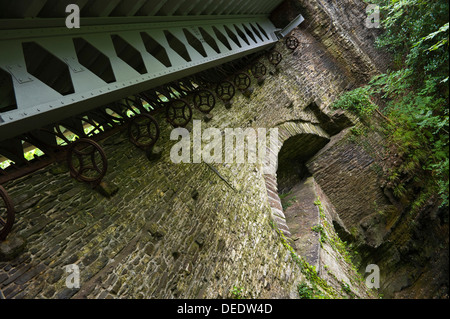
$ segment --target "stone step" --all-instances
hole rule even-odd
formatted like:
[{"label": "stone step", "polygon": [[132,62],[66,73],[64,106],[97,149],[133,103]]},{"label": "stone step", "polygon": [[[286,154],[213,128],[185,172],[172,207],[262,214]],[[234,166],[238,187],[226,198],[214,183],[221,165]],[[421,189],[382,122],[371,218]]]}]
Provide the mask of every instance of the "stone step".
[{"label": "stone step", "polygon": [[291,233],[293,242],[293,247],[299,255],[306,259],[307,262],[319,270],[320,244],[320,234],[311,228],[320,224],[320,216],[318,207],[313,203],[317,198],[317,194],[314,185],[314,179],[311,177],[302,181],[291,190],[291,194],[282,201],[289,204],[284,213],[287,224]]}]

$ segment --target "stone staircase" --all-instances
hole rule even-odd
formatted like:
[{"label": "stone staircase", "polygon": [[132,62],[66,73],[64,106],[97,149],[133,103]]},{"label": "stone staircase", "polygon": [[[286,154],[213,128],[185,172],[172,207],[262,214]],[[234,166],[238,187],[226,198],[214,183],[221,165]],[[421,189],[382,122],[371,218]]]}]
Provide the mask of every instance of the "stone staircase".
[{"label": "stone staircase", "polygon": [[[291,235],[290,240],[292,246],[298,255],[304,258],[310,265],[315,267],[319,276],[323,279],[331,286],[341,293],[343,298],[373,298],[374,296],[369,293],[363,282],[361,282],[351,263],[345,257],[342,251],[336,245],[338,236],[334,228],[334,223],[338,224],[343,230],[347,232],[334,207],[327,197],[316,182],[313,177],[308,177],[301,181],[291,189],[287,196],[283,196],[281,201],[285,218],[285,222]],[[319,199],[321,210],[316,204]]]},{"label": "stone staircase", "polygon": [[304,180],[295,186],[282,201],[285,209],[284,212],[287,225],[289,225],[293,247],[299,255],[305,258],[309,264],[319,269],[320,255],[320,234],[312,229],[314,226],[318,226],[320,222],[319,208],[313,203],[317,198],[317,194],[315,190],[314,179],[311,177]]}]

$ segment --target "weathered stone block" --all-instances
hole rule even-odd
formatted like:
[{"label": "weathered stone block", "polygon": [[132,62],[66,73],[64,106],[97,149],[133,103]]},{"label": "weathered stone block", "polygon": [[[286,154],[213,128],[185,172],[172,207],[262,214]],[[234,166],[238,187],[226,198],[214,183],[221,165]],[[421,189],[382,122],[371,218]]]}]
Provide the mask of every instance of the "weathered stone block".
[{"label": "weathered stone block", "polygon": [[19,255],[23,252],[26,246],[26,240],[18,235],[13,235],[15,236],[10,236],[5,240],[1,242],[0,243],[0,261],[8,261],[13,259]]}]

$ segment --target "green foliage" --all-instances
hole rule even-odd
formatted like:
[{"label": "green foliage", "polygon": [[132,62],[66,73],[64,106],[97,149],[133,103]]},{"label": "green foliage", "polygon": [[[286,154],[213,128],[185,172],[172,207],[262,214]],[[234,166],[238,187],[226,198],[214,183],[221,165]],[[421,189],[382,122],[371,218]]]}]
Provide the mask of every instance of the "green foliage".
[{"label": "green foliage", "polygon": [[293,193],[291,192],[287,192],[289,193],[281,194],[279,195],[279,199],[280,198],[283,210],[285,210],[294,204],[297,200],[296,196],[293,196],[291,199],[287,200],[286,201],[286,197],[287,197]]},{"label": "green foliage", "polygon": [[[381,111],[388,120],[384,132],[389,138],[396,157],[395,166],[391,171],[388,180],[395,196],[399,198],[408,197],[417,198],[412,204],[413,210],[417,210],[426,203],[427,198],[439,197],[443,206],[448,206],[449,146],[449,91],[448,87],[449,59],[448,47],[449,29],[448,14],[449,4],[448,0],[373,0],[372,3],[380,5],[383,33],[377,40],[377,44],[390,52],[394,58],[393,69],[372,79],[368,86],[346,93],[335,103],[335,107],[351,110],[363,118],[365,114],[362,110],[374,111],[368,101],[373,97],[381,98],[385,104]],[[415,188],[414,194],[408,190]]]},{"label": "green foliage", "polygon": [[292,194],[292,191],[290,191],[288,192],[283,194],[279,194],[280,199],[282,200],[286,198],[288,196]]},{"label": "green foliage", "polygon": [[339,108],[351,111],[356,114],[362,117],[367,116],[372,114],[376,107],[376,105],[371,102],[369,94],[367,87],[362,87],[345,93],[332,105],[336,108]]},{"label": "green foliage", "polygon": [[367,132],[367,130],[362,126],[354,126],[351,130],[352,133],[356,136],[362,136],[360,135],[366,136]]},{"label": "green foliage", "polygon": [[[351,245],[347,245],[347,242],[342,241],[333,231],[333,226],[329,224],[325,217],[324,209],[321,201],[319,197],[314,201],[314,205],[318,206],[321,224],[312,227],[312,230],[320,233],[320,241],[321,245],[327,241],[335,251],[339,252],[342,258],[350,265],[351,265],[356,274],[357,272],[356,266],[353,263],[352,254],[357,254],[357,252],[351,250]],[[332,235],[328,236],[327,237],[327,233]]]},{"label": "green foliage", "polygon": [[311,230],[316,232],[320,234],[320,242],[323,243],[324,243],[327,237],[324,229],[322,225],[316,225],[311,228]]},{"label": "green foliage", "polygon": [[338,295],[334,288],[329,285],[324,279],[320,278],[314,266],[311,266],[305,259],[300,256],[296,254],[295,250],[291,247],[283,233],[278,229],[276,230],[279,236],[284,247],[290,252],[292,260],[296,263],[301,270],[302,273],[312,286],[312,297],[309,299],[317,299],[334,298],[338,296]]},{"label": "green foliage", "polygon": [[449,5],[448,0],[435,0],[431,1],[421,0],[373,0],[372,3],[380,5],[381,15],[381,22],[385,32],[377,40],[378,45],[385,48],[390,51],[401,64],[399,69],[407,66],[415,72],[414,77],[420,87],[427,76],[443,75],[448,78],[448,55],[445,54],[448,48],[448,13]]},{"label": "green foliage", "polygon": [[244,297],[243,288],[238,287],[234,286],[230,291],[231,298],[234,299],[245,299]]},{"label": "green foliage", "polygon": [[302,283],[298,285],[297,289],[300,299],[314,299],[314,298],[317,293],[316,289],[313,288],[308,286],[306,283]]},{"label": "green foliage", "polygon": [[[338,298],[342,296],[335,288],[328,284],[326,280],[320,277],[315,267],[311,265],[302,257],[297,254],[281,231],[275,227],[275,229],[280,238],[283,245],[290,253],[292,259],[297,265],[299,267],[307,282],[300,283],[297,287],[298,294],[301,299],[315,299]],[[356,269],[352,264],[351,260],[348,258],[349,254],[347,250],[346,243],[341,241],[337,235],[336,238],[323,237],[330,241],[330,245],[337,248],[340,253],[345,255],[344,258],[351,266],[357,277],[358,280],[363,281],[362,277],[358,274]],[[326,222],[324,209],[319,197],[313,202],[319,208],[320,216],[323,225],[316,226],[318,230],[326,236],[326,228],[333,227]],[[346,293],[352,297],[356,297],[349,286],[341,283],[341,287]],[[242,291],[238,291],[237,295],[241,295]],[[328,271],[326,265],[323,267]]]},{"label": "green foliage", "polygon": [[355,296],[355,295],[352,291],[348,283],[342,282],[340,282],[342,290],[352,298],[356,297]]}]

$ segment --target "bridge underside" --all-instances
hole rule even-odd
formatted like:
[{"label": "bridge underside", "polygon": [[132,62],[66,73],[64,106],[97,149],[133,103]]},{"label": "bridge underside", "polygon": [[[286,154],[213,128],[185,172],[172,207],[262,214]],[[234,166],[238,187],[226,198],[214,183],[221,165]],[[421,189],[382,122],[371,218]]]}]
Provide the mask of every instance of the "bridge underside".
[{"label": "bridge underside", "polygon": [[[167,0],[117,0],[113,1],[95,0],[43,0],[31,1],[20,0],[12,2],[0,1],[0,151],[0,182],[18,176],[10,173],[16,169],[30,166],[30,160],[23,155],[27,150],[38,147],[40,159],[54,156],[54,150],[71,143],[69,136],[92,137],[125,122],[136,114],[153,112],[167,108],[169,102],[208,88],[221,100],[231,99],[233,91],[250,78],[233,78],[237,72],[251,73],[246,64],[253,63],[255,56],[270,49],[278,41],[277,30],[268,18],[270,14],[282,1],[238,0],[181,1]],[[69,4],[76,4],[80,14],[80,28],[68,28],[65,22],[74,23],[71,14],[77,13],[66,9]],[[225,79],[238,87],[220,86]]]},{"label": "bridge underside", "polygon": [[[239,1],[56,1],[19,1],[2,5],[0,66],[2,82],[2,100],[0,106],[0,135],[3,140],[61,119],[61,115],[72,116],[123,97],[143,91],[224,63],[266,48],[277,40],[274,26],[266,16],[278,2],[267,2],[245,1],[245,6],[238,6]],[[68,29],[65,25],[66,5],[75,2],[79,5],[81,18],[80,28]]]}]

